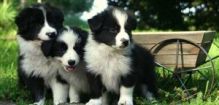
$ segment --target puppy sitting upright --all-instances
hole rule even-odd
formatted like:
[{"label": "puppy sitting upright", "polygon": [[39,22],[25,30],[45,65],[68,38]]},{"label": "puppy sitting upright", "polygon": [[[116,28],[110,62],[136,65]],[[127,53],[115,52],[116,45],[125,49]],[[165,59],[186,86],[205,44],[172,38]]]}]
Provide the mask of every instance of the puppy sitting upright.
[{"label": "puppy sitting upright", "polygon": [[88,20],[88,23],[92,32],[92,34],[88,36],[88,41],[85,47],[85,60],[87,64],[87,68],[89,73],[89,82],[91,87],[91,91],[94,97],[85,105],[103,105],[103,97],[106,92],[113,92],[119,95],[118,105],[133,105],[133,93],[139,93],[143,96],[150,100],[157,95],[156,78],[154,68],[155,68],[154,59],[150,52],[146,50],[142,47],[134,43],[131,32],[136,28],[136,21],[134,17],[129,13],[123,10],[113,7],[109,7],[104,11],[98,14],[92,18]]},{"label": "puppy sitting upright", "polygon": [[[46,86],[51,85],[52,78],[56,75],[58,67],[56,64],[51,63],[43,54],[41,49],[41,45],[44,41],[49,40],[51,40],[57,37],[59,31],[63,26],[63,24],[64,16],[60,10],[48,4],[37,4],[30,7],[25,8],[20,12],[16,18],[15,22],[18,28],[18,32],[17,39],[19,46],[18,70],[18,73],[19,81],[21,85],[25,85],[30,91],[32,95],[34,100],[34,104],[39,105],[43,105],[44,103]],[[54,103],[57,103],[65,101],[60,93]],[[52,84],[57,87],[59,86]]]},{"label": "puppy sitting upright", "polygon": [[[56,40],[45,41],[42,45],[42,50],[45,56],[54,60],[51,62],[58,62],[57,65],[60,65],[61,69],[58,70],[57,75],[58,79],[63,81],[62,82],[68,85],[68,89],[63,88],[58,91],[68,91],[67,95],[65,96],[69,96],[70,102],[70,103],[74,103],[83,102],[85,98],[81,99],[79,99],[85,95],[81,95],[83,94],[88,94],[89,92],[89,88],[88,81],[86,75],[84,59],[84,47],[87,41],[87,37],[88,33],[85,31],[79,28],[75,27],[67,27],[62,30]],[[54,93],[58,90],[56,90],[52,88],[53,93]]]}]

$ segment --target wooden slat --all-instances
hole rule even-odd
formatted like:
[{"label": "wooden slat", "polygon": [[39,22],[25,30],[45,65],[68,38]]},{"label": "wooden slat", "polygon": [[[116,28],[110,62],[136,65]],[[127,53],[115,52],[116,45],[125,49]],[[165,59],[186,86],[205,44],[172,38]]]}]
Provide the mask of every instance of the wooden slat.
[{"label": "wooden slat", "polygon": [[[176,32],[170,33],[171,32],[164,33],[166,32],[162,33],[158,32],[159,33],[154,32],[156,33],[133,33],[134,37],[133,35],[134,40],[138,43],[158,43],[162,41],[167,39],[178,38],[185,39],[191,41],[195,43],[201,43],[203,38],[204,34],[203,32],[193,33],[182,33],[178,32],[177,34]],[[144,37],[147,36],[147,38]]]},{"label": "wooden slat", "polygon": [[[160,54],[155,56],[156,61],[164,65],[174,65],[175,67],[176,63],[176,55],[172,54],[173,55],[164,54]],[[185,66],[186,65],[190,65],[190,67],[195,67],[197,58],[197,55],[184,55],[183,58]],[[181,61],[181,56],[178,56],[178,64],[181,65],[182,64]]]},{"label": "wooden slat", "polygon": [[[177,48],[176,44],[170,44],[168,45],[163,47],[162,50],[159,51],[159,54],[176,54],[176,50]],[[183,53],[186,54],[198,54],[199,53],[199,49],[196,47],[190,44],[183,44]],[[149,49],[155,45],[156,44],[139,44],[142,46],[148,49]]]}]

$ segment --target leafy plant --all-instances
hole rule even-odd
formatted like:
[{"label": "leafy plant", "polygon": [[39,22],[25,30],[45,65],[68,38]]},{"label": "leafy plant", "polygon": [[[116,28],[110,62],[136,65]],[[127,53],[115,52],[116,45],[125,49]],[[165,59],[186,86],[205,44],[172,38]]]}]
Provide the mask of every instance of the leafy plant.
[{"label": "leafy plant", "polygon": [[13,6],[11,1],[7,0],[2,0],[4,1],[0,2],[0,36],[4,35],[15,34],[15,30],[14,19],[16,15],[16,10]]}]

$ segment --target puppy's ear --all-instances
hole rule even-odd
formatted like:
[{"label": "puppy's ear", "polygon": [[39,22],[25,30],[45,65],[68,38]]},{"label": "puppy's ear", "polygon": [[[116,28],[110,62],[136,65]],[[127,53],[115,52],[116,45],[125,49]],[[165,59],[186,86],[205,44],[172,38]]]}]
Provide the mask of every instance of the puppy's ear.
[{"label": "puppy's ear", "polygon": [[128,25],[132,31],[133,30],[136,29],[137,25],[137,21],[134,15],[135,14],[133,14],[129,12],[128,13],[129,17],[128,18]]},{"label": "puppy's ear", "polygon": [[136,18],[133,17],[132,21],[131,22],[132,26],[132,30],[135,30],[137,26],[137,22]]},{"label": "puppy's ear", "polygon": [[30,8],[26,8],[24,9],[16,16],[15,21],[16,24],[18,28],[18,33],[21,32],[21,33],[26,31],[31,24],[34,24],[32,23],[37,20],[35,19],[36,17],[39,21],[40,19],[43,20],[42,17],[43,19],[43,15],[42,11],[38,10],[40,9]]},{"label": "puppy's ear", "polygon": [[77,33],[78,33],[78,34],[81,38],[86,40],[88,36],[88,32],[80,28],[76,27],[72,27],[73,30]]},{"label": "puppy's ear", "polygon": [[54,28],[58,29],[63,28],[64,16],[63,12],[58,8],[55,7],[50,5],[51,4],[47,3],[45,4],[47,13],[46,16],[47,14],[47,18],[50,18],[46,21],[53,23],[55,23],[54,26]]},{"label": "puppy's ear", "polygon": [[41,49],[45,57],[52,57],[53,56],[52,52],[53,46],[54,41],[52,40],[47,40],[49,41],[44,41],[41,46]]},{"label": "puppy's ear", "polygon": [[97,15],[90,19],[88,19],[88,23],[90,28],[92,32],[94,32],[98,31],[101,27],[103,23],[104,19],[104,14],[106,13],[101,13]]}]

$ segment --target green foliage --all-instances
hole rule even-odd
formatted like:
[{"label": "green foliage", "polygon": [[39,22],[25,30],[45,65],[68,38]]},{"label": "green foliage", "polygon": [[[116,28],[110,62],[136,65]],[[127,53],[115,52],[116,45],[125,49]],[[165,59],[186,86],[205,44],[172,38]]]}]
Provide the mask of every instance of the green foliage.
[{"label": "green foliage", "polygon": [[219,30],[219,0],[107,0],[111,2],[109,3],[113,5],[114,5],[131,10],[133,10],[137,13],[137,17],[139,20],[138,24],[138,28],[143,29],[148,29],[155,28],[161,30],[171,29],[174,30]]},{"label": "green foliage", "polygon": [[65,20],[64,24],[66,25],[79,27],[84,29],[88,29],[88,24],[80,19],[79,16],[80,18],[80,14],[76,14],[72,15],[70,14],[65,16]]},{"label": "green foliage", "polygon": [[14,17],[16,16],[16,11],[14,7],[13,6],[12,2],[6,0],[2,0],[4,1],[0,2],[0,36],[5,35],[3,36],[7,35],[11,35],[10,34],[14,35],[15,33]]},{"label": "green foliage", "polygon": [[93,0],[45,0],[45,2],[48,2],[59,7],[61,9],[66,13],[75,13],[82,12],[89,9],[91,5],[92,1]]},{"label": "green foliage", "polygon": [[58,7],[64,12],[65,16],[65,20],[64,24],[66,25],[73,26],[82,27],[80,28],[88,29],[88,27],[87,23],[81,20],[80,17],[83,11],[88,10],[91,6],[93,0],[45,0],[45,2],[48,2]]}]

